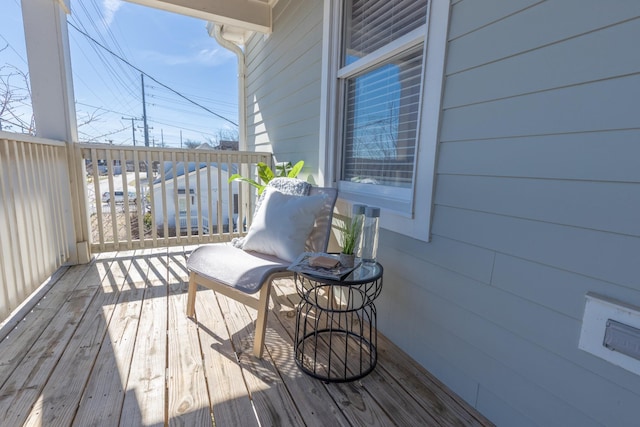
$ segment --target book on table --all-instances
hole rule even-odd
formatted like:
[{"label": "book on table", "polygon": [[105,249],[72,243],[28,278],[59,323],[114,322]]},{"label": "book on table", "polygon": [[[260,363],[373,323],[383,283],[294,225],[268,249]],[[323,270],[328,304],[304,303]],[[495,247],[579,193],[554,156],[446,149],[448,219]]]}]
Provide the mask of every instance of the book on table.
[{"label": "book on table", "polygon": [[309,252],[304,252],[287,268],[290,271],[307,274],[313,276],[335,280],[341,280],[358,267],[359,263],[351,267],[347,267],[340,264],[339,255],[333,254]]}]

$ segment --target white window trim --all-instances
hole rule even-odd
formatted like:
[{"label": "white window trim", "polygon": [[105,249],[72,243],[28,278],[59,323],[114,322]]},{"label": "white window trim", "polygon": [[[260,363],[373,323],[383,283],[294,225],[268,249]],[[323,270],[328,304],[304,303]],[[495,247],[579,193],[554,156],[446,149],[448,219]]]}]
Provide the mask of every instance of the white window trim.
[{"label": "white window trim", "polygon": [[426,24],[420,27],[382,47],[374,52],[363,57],[350,64],[345,66],[338,70],[336,75],[339,79],[351,77],[365,70],[373,65],[376,65],[389,59],[412,47],[422,43],[425,38],[424,34],[426,29]]},{"label": "white window trim", "polygon": [[[428,15],[428,28],[427,32],[421,115],[419,128],[414,193],[411,214],[400,212],[381,206],[380,227],[429,242],[432,219],[437,153],[440,126],[448,27],[450,12],[450,0],[430,0]],[[342,5],[342,0],[324,0],[321,93],[320,140],[320,165],[324,164],[326,173],[320,178],[324,185],[338,186],[336,178],[340,163],[338,144],[342,112],[336,100],[340,99],[338,79],[338,66],[340,62],[340,40]],[[347,202],[360,202],[367,203],[367,197],[342,191],[338,196]],[[369,204],[375,204],[375,197],[368,197]]]}]

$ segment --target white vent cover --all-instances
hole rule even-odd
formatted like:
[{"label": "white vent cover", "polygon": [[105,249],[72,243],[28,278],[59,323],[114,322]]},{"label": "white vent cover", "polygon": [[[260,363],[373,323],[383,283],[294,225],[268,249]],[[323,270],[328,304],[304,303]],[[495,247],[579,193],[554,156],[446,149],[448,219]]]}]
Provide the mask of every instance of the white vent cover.
[{"label": "white vent cover", "polygon": [[587,293],[586,302],[579,344],[579,348],[636,374],[640,376],[640,332],[640,308],[626,303],[592,293]]}]

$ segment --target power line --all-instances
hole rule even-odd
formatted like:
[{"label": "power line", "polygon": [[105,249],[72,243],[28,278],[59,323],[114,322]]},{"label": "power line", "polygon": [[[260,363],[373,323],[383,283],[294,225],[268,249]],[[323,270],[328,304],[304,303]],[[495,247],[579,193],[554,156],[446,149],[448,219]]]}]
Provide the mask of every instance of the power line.
[{"label": "power line", "polygon": [[237,127],[238,124],[200,104],[188,98],[172,88],[164,84],[147,73],[135,66],[125,59],[108,48],[103,45],[94,38],[85,32],[80,29],[72,23],[68,21],[68,24],[77,31],[108,52],[139,72],[145,75],[152,80],[178,96],[199,107],[221,119],[226,121]]},{"label": "power line", "polygon": [[[173,106],[178,105],[192,107],[191,104],[181,100],[176,100],[175,97],[164,96],[155,94],[151,94],[147,93],[147,98],[152,98],[158,101],[157,106],[164,106],[163,102],[166,101],[171,104],[167,105]],[[231,113],[237,109],[237,107],[233,105],[227,105],[221,104],[219,109],[217,110],[222,111],[228,111]],[[196,111],[190,110],[195,114],[208,115],[208,113],[199,111],[195,112]]]},{"label": "power line", "polygon": [[[230,107],[237,108],[237,102],[233,102],[221,101],[215,98],[185,93],[185,95],[192,99],[200,100],[209,104],[214,104],[225,105]],[[147,88],[158,91],[158,93],[164,93],[160,91],[164,88],[156,87],[158,86],[148,84]],[[157,97],[176,102],[174,98],[161,97],[163,95],[148,95],[150,96]]]},{"label": "power line", "polygon": [[24,63],[24,64],[28,64],[26,60],[9,42],[1,33],[0,36],[3,39],[7,45],[7,47],[11,49]]},{"label": "power line", "polygon": [[216,134],[209,132],[205,132],[201,130],[193,129],[182,126],[182,124],[172,124],[168,122],[166,122],[155,120],[149,120],[150,123],[153,123],[167,126],[180,129],[185,130],[196,133],[199,133],[203,135],[216,136]]},{"label": "power line", "polygon": [[81,105],[103,111],[121,115],[127,115],[128,113],[121,112],[113,110],[107,109],[103,107],[96,106],[76,101],[77,106],[78,105]]},{"label": "power line", "polygon": [[[132,90],[130,86],[137,84],[130,77],[129,73],[123,67],[122,63],[118,61],[114,63],[108,60],[105,52],[101,50],[94,44],[90,44],[90,47],[93,51],[95,55],[102,63],[104,70],[107,71],[109,79],[114,83],[114,86],[120,86],[124,91],[129,93],[132,97],[137,98],[137,96]],[[87,59],[87,62],[96,70],[96,74],[104,81],[100,72],[89,58],[80,45],[79,44],[80,50]],[[93,24],[96,32],[101,33],[95,26],[94,21],[90,16],[83,3],[80,3],[82,11],[84,10],[89,22]],[[77,24],[86,34],[88,31],[84,23],[79,20],[79,17],[73,16],[70,18],[77,22]],[[119,98],[120,103],[124,104],[123,100],[116,92],[111,89],[111,85],[107,85],[105,81],[105,87],[110,89],[115,98]],[[116,67],[120,69],[121,73],[116,71]]]},{"label": "power line", "polygon": [[[122,105],[126,104],[125,100],[121,97],[119,93],[113,90],[113,88],[119,85],[129,92],[131,96],[135,97],[137,100],[137,95],[129,88],[120,81],[117,81],[114,76],[115,71],[109,63],[106,58],[103,57],[103,52],[97,50],[96,46],[92,45],[89,46],[94,52],[97,58],[102,62],[104,71],[112,70],[112,72],[107,74],[113,83],[114,84],[110,84],[104,79],[103,75],[97,67],[95,61],[91,60],[89,56],[85,51],[83,45],[78,44],[78,49],[86,59],[86,63],[95,71],[95,76],[103,82],[103,87],[110,91],[115,99]],[[94,93],[92,89],[83,81],[86,87]],[[78,74],[74,72],[74,76]]]},{"label": "power line", "polygon": [[[104,45],[108,45],[108,43],[104,36],[105,31],[113,41],[116,49],[117,49],[121,56],[125,57],[117,41],[113,35],[109,27],[105,23],[105,18],[100,9],[95,2],[95,0],[90,0],[96,15],[102,19],[93,19],[91,14],[86,6],[85,2],[80,3],[81,8],[85,13],[87,20]],[[128,90],[128,86],[136,82],[123,66],[121,62],[117,62],[116,65],[122,72],[122,76],[116,74],[114,69],[114,74]],[[88,31],[86,27],[78,18],[78,23],[86,33]],[[128,78],[128,85],[123,84],[122,78]],[[100,27],[99,29],[97,23],[101,23]]]}]

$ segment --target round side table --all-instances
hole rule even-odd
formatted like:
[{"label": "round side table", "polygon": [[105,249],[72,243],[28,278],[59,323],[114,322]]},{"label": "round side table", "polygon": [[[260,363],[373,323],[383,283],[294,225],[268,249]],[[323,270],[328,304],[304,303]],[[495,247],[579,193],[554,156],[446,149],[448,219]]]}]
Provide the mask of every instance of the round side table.
[{"label": "round side table", "polygon": [[341,280],[333,280],[314,276],[307,273],[295,273],[296,290],[301,298],[297,311],[294,345],[295,360],[300,369],[311,376],[326,382],[341,382],[354,381],[367,375],[375,368],[377,361],[377,317],[374,302],[381,292],[383,272],[382,266],[376,262],[365,262]]}]

